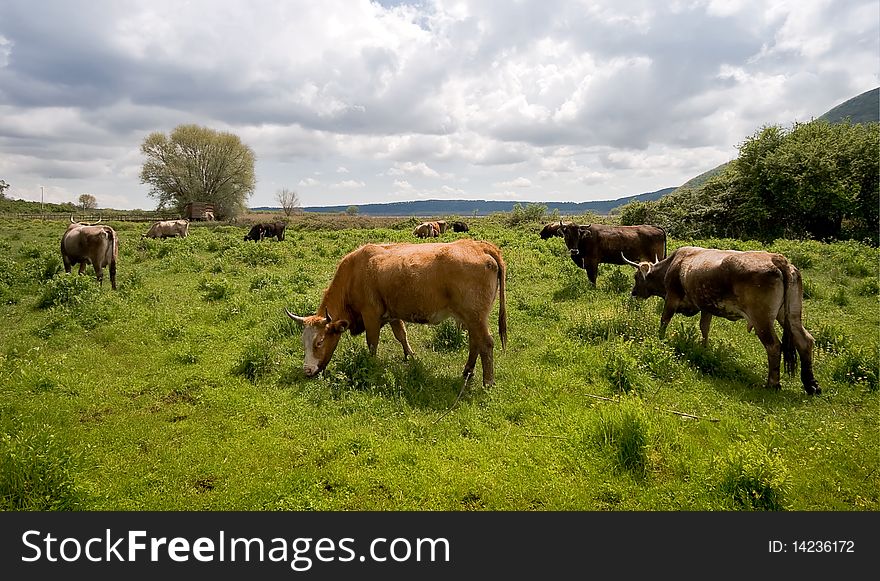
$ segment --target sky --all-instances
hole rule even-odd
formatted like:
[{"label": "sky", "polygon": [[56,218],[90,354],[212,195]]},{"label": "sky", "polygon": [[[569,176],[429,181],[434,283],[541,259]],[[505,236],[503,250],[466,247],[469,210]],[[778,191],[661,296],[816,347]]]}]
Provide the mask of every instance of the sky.
[{"label": "sky", "polygon": [[252,207],[279,205],[275,195],[283,188],[297,192],[302,206],[349,205],[430,199],[473,199],[529,202],[609,200],[676,186],[737,156],[739,145],[765,125],[807,122],[846,100],[880,85],[880,3],[875,0],[420,0],[414,1],[310,0],[3,0],[0,4],[0,178],[10,184],[6,197],[47,202],[75,202],[82,193],[94,195],[100,208],[155,209],[157,201],[140,179],[143,140],[153,131],[168,134],[179,124],[195,124],[236,134],[255,152],[256,189],[247,204]]}]

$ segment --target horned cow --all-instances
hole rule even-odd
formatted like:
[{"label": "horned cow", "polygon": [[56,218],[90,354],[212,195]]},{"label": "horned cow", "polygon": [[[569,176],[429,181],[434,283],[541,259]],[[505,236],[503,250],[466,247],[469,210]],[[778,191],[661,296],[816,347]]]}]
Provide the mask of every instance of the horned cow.
[{"label": "horned cow", "polygon": [[67,274],[71,273],[72,267],[79,264],[79,275],[83,275],[87,265],[92,263],[98,283],[103,284],[103,268],[109,267],[111,286],[114,291],[117,287],[116,282],[116,264],[118,253],[118,238],[114,229],[108,225],[91,224],[75,222],[71,215],[70,223],[62,236],[60,246],[63,264]]},{"label": "horned cow", "polygon": [[661,227],[649,225],[623,226],[610,226],[598,224],[582,225],[567,223],[559,227],[573,262],[586,270],[589,281],[595,286],[600,263],[615,264],[621,265],[627,263],[620,257],[625,254],[629,259],[639,261],[649,261],[666,258],[666,233]]},{"label": "horned cow", "polygon": [[[661,339],[673,315],[677,312],[689,317],[701,312],[700,325],[704,345],[707,344],[712,316],[719,316],[731,320],[746,319],[749,331],[754,330],[767,352],[768,370],[766,386],[778,389],[780,385],[780,356],[784,359],[786,371],[790,374],[794,372],[799,354],[801,359],[801,380],[806,394],[821,394],[821,389],[812,372],[812,353],[814,339],[802,324],[803,286],[800,271],[781,254],[758,251],[720,250],[686,246],[677,249],[664,260],[636,262],[623,258],[636,269],[632,295],[641,298],[660,296],[665,300],[660,325]],[[783,327],[782,341],[778,339],[774,326],[774,319]]]},{"label": "horned cow", "polygon": [[371,354],[377,354],[380,328],[389,323],[395,337],[402,346],[405,358],[412,354],[404,323],[437,324],[452,316],[468,332],[469,354],[463,373],[464,378],[471,378],[477,357],[481,358],[484,386],[494,384],[493,341],[487,322],[497,293],[499,297],[499,332],[503,348],[507,340],[505,285],[506,267],[499,248],[489,242],[463,239],[451,243],[393,244],[367,244],[343,256],[314,316],[298,316],[285,309],[288,316],[303,325],[304,373],[311,378],[326,368],[342,334],[347,330],[353,335],[364,333]]},{"label": "horned cow", "polygon": [[148,231],[141,238],[165,238],[178,236],[185,239],[188,235],[188,231],[189,221],[184,219],[176,220],[159,221],[152,224]]}]

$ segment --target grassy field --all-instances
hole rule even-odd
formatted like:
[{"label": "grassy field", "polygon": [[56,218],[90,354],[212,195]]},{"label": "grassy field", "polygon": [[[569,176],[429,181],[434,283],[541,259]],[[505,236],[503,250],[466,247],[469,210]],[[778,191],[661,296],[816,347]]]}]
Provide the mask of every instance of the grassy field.
[{"label": "grassy field", "polygon": [[[501,215],[471,220],[469,234],[445,233],[444,241],[466,236],[496,242],[508,263],[509,344],[504,352],[496,339],[496,385],[484,390],[479,374],[458,400],[467,341],[452,324],[407,327],[416,357],[406,362],[388,327],[383,329],[377,358],[369,357],[363,337],[344,337],[327,371],[316,380],[303,377],[300,331],[282,309],[311,315],[340,258],[363,242],[411,240],[412,219],[373,221],[357,218],[309,217],[292,222],[285,241],[243,242],[248,225],[192,223],[188,239],[141,240],[148,224],[114,223],[120,238],[118,291],[97,284],[90,268],[84,277],[64,275],[58,250],[64,223],[0,220],[0,503],[3,510],[624,510],[628,511],[721,510],[863,511],[880,509],[878,402],[878,249],[859,244],[779,241],[766,248],[786,254],[803,272],[806,293],[804,323],[816,339],[815,372],[824,393],[807,397],[797,376],[784,376],[781,391],[764,390],[767,356],[745,323],[714,319],[709,347],[701,347],[697,317],[675,316],[664,341],[657,338],[661,299],[630,300],[631,268],[603,265],[595,290],[572,263],[561,239],[540,240],[536,221],[514,224]],[[743,249],[761,249],[761,244],[729,240],[670,240],[670,250],[684,244]],[[497,300],[490,327],[497,337]]]}]

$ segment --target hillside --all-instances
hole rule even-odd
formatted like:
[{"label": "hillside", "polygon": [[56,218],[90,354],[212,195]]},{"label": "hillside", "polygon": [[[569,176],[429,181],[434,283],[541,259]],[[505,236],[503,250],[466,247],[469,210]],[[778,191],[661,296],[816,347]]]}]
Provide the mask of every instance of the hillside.
[{"label": "hillside", "polygon": [[[827,121],[831,123],[841,123],[848,119],[853,123],[868,123],[880,121],[880,87],[865,92],[834,107],[822,115],[817,119]],[[731,162],[726,162],[689,180],[679,187],[683,189],[691,189],[699,187],[709,179],[724,170],[723,169]]]},{"label": "hillside", "polygon": [[868,123],[880,121],[880,87],[878,87],[846,101],[838,105],[819,117],[820,120],[825,120],[831,123],[838,123],[842,122],[848,118],[853,123]]},{"label": "hillside", "polygon": [[[591,213],[602,215],[608,214],[616,207],[635,201],[650,201],[655,200],[674,190],[674,186],[656,191],[610,200],[579,202],[529,202],[470,200],[441,200],[437,199],[388,203],[378,203],[357,205],[358,214],[376,216],[432,216],[455,215],[463,216],[478,215],[488,215],[499,212],[511,212],[516,204],[525,205],[536,203],[547,206],[547,213],[556,210],[563,215],[573,215]],[[307,212],[332,213],[344,213],[350,205],[338,205],[336,206],[314,206],[302,208]],[[251,210],[273,210],[278,208],[262,207]]]}]

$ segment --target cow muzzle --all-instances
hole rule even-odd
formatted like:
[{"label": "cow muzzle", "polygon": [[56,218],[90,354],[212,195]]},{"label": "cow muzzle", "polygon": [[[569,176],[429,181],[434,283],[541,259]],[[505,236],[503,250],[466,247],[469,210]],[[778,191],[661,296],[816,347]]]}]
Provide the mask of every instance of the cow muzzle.
[{"label": "cow muzzle", "polygon": [[579,254],[579,249],[577,248],[572,248],[574,249],[570,249],[570,255],[573,256],[578,256]]},{"label": "cow muzzle", "polygon": [[321,370],[319,366],[315,365],[304,365],[303,368],[304,373],[308,378],[312,378],[318,375]]}]

